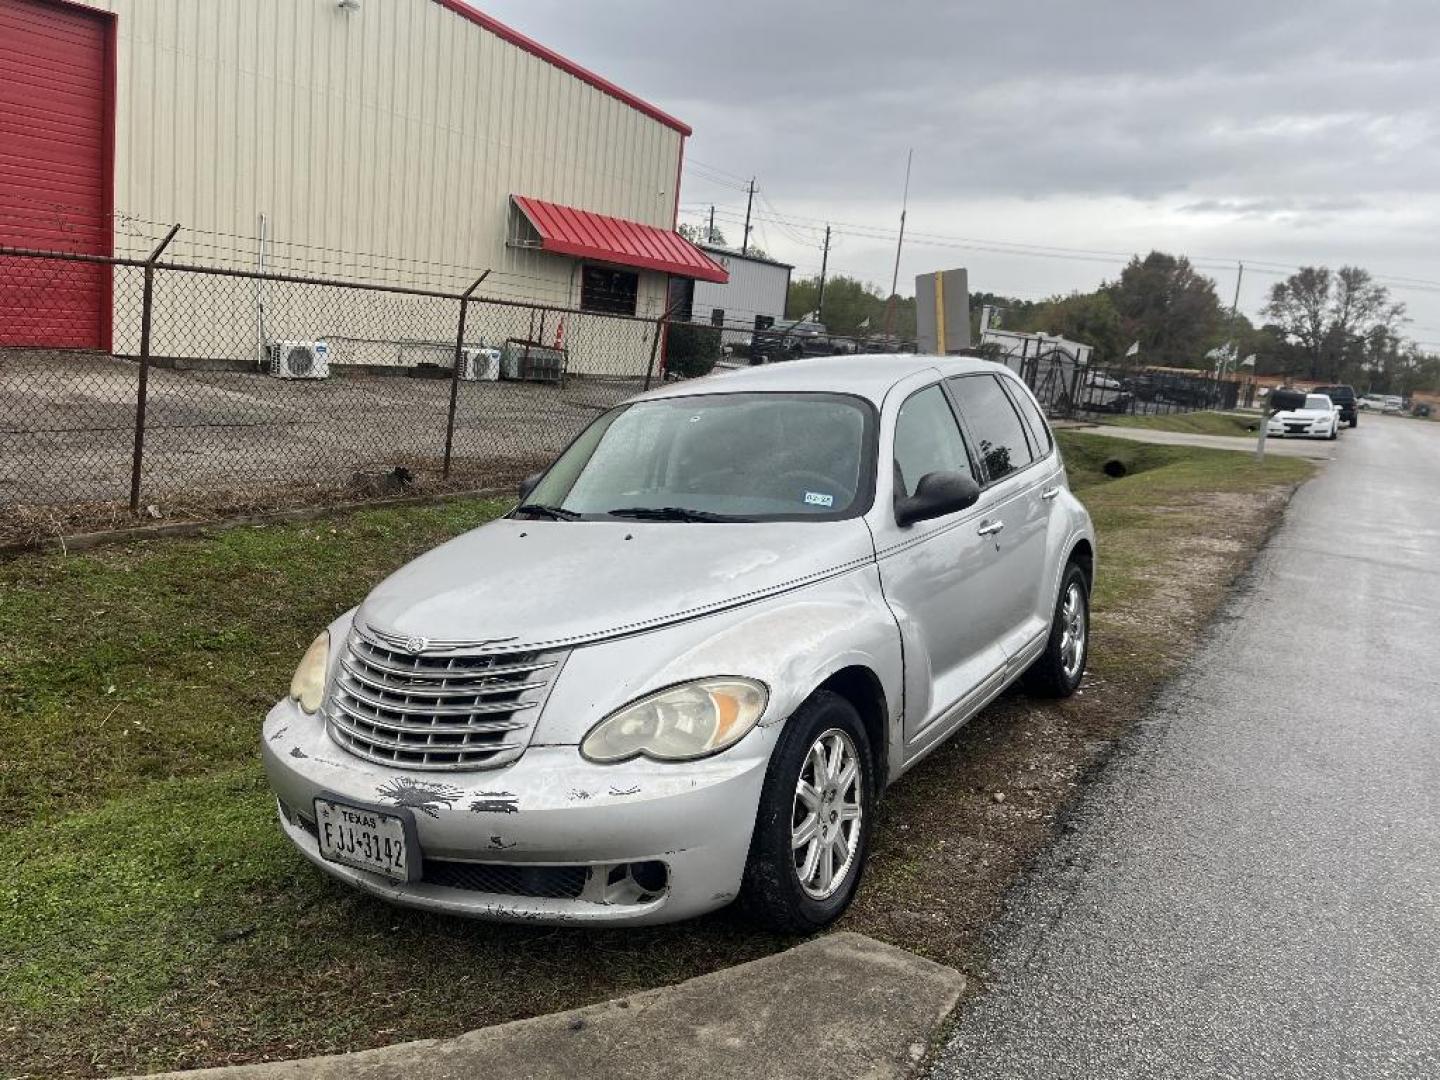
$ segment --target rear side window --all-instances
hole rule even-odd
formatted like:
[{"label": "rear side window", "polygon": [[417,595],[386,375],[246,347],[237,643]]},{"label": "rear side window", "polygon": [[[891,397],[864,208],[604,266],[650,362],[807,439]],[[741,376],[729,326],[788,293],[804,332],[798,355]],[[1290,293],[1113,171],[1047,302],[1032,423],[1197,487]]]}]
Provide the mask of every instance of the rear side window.
[{"label": "rear side window", "polygon": [[1047,456],[1054,444],[1047,423],[1029,394],[1011,381],[1010,394],[1026,422],[1032,435],[1032,445],[1037,448],[1036,457]]},{"label": "rear side window", "polygon": [[932,472],[949,471],[972,475],[971,466],[957,422],[941,387],[937,384],[915,393],[904,402],[897,417],[895,433],[893,466],[896,499],[913,495],[920,478]]},{"label": "rear side window", "polygon": [[997,481],[1031,464],[1032,458],[1021,419],[996,377],[987,375],[954,377],[948,382],[958,402],[968,428],[977,445],[979,458],[989,481]]}]

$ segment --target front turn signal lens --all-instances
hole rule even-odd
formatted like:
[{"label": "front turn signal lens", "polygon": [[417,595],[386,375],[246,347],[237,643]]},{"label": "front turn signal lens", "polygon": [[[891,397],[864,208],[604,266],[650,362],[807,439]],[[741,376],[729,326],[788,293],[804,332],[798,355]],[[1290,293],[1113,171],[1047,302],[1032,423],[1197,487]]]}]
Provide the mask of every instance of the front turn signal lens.
[{"label": "front turn signal lens", "polygon": [[314,639],[302,658],[293,676],[290,688],[290,698],[297,702],[305,713],[312,714],[318,710],[322,701],[328,662],[330,639],[328,629]]}]

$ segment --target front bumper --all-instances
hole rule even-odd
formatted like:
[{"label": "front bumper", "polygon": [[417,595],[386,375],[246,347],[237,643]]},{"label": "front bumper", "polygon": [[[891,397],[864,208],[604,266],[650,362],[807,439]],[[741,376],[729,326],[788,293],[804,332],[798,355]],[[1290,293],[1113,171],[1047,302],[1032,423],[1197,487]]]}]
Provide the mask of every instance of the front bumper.
[{"label": "front bumper", "polygon": [[1302,430],[1292,430],[1282,425],[1267,425],[1267,438],[1283,438],[1287,437],[1328,439],[1334,428],[1328,424],[1321,426],[1312,425]]},{"label": "front bumper", "polygon": [[[587,763],[573,746],[531,746],[514,764],[498,769],[448,772],[404,770],[373,764],[349,754],[330,739],[320,718],[305,715],[288,699],[272,708],[263,726],[262,755],[266,773],[279,801],[280,826],[303,855],[330,876],[393,903],[468,917],[556,924],[652,924],[687,918],[725,905],[738,894],[770,751],[781,725],[757,728],[731,750],[697,763],[659,763],[640,758],[617,766]],[[313,832],[313,798],[325,794],[413,816],[425,872],[421,880],[403,883],[324,860]]]}]

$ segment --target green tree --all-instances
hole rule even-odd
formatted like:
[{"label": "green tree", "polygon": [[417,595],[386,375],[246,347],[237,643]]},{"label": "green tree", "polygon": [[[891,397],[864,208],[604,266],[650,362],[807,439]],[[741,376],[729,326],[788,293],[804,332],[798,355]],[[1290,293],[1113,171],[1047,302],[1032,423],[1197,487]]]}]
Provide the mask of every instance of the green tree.
[{"label": "green tree", "polygon": [[1140,343],[1140,355],[1145,363],[1167,366],[1206,367],[1205,348],[1223,326],[1223,313],[1213,281],[1197,272],[1186,257],[1152,251],[1142,259],[1134,256],[1116,281],[1101,286],[1108,293],[1121,320],[1122,338]]},{"label": "green tree", "polygon": [[[831,333],[850,336],[875,336],[885,333],[888,299],[877,286],[845,275],[827,277],[821,319]],[[791,281],[786,306],[786,318],[800,319],[819,311],[819,280],[818,276]],[[903,340],[914,340],[916,326],[914,297],[896,297],[893,332]]]},{"label": "green tree", "polygon": [[1120,363],[1131,341],[1126,339],[1121,318],[1108,291],[1098,290],[1091,293],[1076,293],[1053,299],[1034,318],[1044,332],[1091,345],[1094,351],[1094,361],[1098,364]]}]

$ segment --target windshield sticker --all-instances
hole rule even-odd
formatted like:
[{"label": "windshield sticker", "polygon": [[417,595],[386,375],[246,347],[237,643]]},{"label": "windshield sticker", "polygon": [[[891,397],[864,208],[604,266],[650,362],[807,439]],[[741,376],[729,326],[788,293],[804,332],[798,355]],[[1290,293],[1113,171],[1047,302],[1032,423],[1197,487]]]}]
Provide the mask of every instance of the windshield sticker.
[{"label": "windshield sticker", "polygon": [[804,496],[804,501],[807,505],[811,505],[823,507],[832,507],[834,503],[834,498],[832,495],[807,491]]}]

